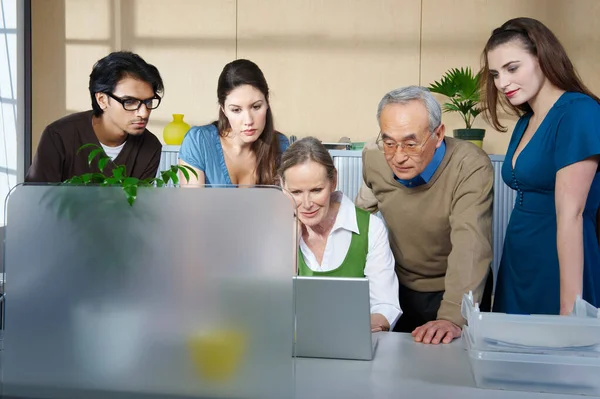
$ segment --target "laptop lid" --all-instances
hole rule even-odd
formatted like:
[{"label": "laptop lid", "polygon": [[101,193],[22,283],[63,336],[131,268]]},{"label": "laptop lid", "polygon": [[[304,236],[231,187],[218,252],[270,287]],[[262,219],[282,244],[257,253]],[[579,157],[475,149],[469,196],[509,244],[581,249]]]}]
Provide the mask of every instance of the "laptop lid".
[{"label": "laptop lid", "polygon": [[372,338],[370,323],[370,308],[369,283],[367,278],[306,277],[300,276],[294,278],[295,287],[296,331],[295,354],[299,357],[311,357],[344,359],[369,360],[373,359],[374,345]]}]

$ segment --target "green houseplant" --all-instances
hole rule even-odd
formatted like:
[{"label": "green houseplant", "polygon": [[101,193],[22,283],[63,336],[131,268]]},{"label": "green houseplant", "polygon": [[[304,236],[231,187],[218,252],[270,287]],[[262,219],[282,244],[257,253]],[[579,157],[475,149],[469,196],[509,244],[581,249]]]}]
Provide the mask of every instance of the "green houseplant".
[{"label": "green houseplant", "polygon": [[173,165],[168,169],[164,171],[160,171],[160,178],[150,178],[142,180],[134,177],[126,177],[125,165],[121,165],[114,168],[112,175],[107,176],[102,173],[104,169],[110,160],[101,147],[95,144],[90,143],[82,146],[78,149],[78,153],[87,148],[92,148],[88,156],[88,164],[91,166],[95,159],[98,158],[97,163],[100,173],[87,173],[79,176],[75,176],[65,181],[64,184],[77,185],[86,185],[91,184],[103,186],[121,186],[127,198],[128,203],[132,206],[137,196],[137,191],[139,187],[161,187],[165,186],[171,181],[175,185],[179,183],[178,173],[180,170],[187,182],[190,177],[190,172],[197,178],[198,176],[195,170],[188,166]]},{"label": "green houseplant", "polygon": [[485,129],[471,128],[475,119],[481,112],[479,86],[480,72],[474,75],[470,67],[464,68],[453,68],[449,70],[442,76],[441,80],[433,82],[428,88],[431,92],[441,94],[448,97],[449,101],[443,104],[442,107],[444,112],[455,112],[459,113],[465,124],[465,128],[459,129],[454,129],[454,137],[470,141],[477,145],[481,148],[485,134]]}]

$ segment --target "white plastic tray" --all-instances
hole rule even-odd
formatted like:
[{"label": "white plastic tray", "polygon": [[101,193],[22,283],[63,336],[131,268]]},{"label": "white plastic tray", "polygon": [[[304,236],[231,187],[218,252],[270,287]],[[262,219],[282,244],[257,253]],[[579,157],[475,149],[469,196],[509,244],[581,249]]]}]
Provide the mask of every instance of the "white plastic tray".
[{"label": "white plastic tray", "polygon": [[600,396],[600,358],[594,357],[565,356],[553,355],[480,351],[472,347],[473,342],[467,327],[463,332],[463,336],[476,386],[480,388],[540,392]]},{"label": "white plastic tray", "polygon": [[470,293],[464,295],[462,305],[462,315],[467,321],[474,348],[481,351],[491,351],[580,356],[600,356],[600,320],[597,309],[585,301],[578,299],[573,314],[569,316],[547,315],[517,315],[498,313],[481,312]]}]

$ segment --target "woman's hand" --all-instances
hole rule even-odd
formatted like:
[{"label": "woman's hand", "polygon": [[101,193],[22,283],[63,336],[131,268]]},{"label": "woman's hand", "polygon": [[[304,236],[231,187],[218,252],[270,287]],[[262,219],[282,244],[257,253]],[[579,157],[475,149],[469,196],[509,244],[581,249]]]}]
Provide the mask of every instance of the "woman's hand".
[{"label": "woman's hand", "polygon": [[375,314],[371,314],[371,332],[389,331],[390,327],[390,325],[387,319],[382,314],[378,313],[373,313]]}]

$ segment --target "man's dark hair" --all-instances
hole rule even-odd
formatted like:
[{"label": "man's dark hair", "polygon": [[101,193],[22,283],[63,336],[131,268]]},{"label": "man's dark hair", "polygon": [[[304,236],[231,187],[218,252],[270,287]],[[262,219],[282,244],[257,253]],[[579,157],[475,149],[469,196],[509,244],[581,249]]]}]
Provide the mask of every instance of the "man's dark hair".
[{"label": "man's dark hair", "polygon": [[164,89],[163,82],[158,69],[153,65],[149,64],[138,55],[134,53],[126,51],[119,51],[110,54],[96,62],[90,75],[89,88],[94,116],[98,116],[102,115],[103,111],[98,104],[95,97],[95,93],[113,92],[117,84],[125,77],[129,77],[146,82],[152,86],[155,95],[161,95]]}]

